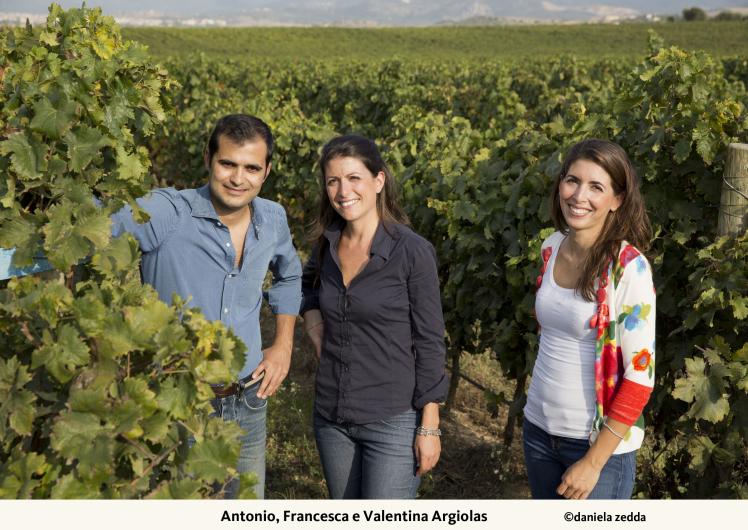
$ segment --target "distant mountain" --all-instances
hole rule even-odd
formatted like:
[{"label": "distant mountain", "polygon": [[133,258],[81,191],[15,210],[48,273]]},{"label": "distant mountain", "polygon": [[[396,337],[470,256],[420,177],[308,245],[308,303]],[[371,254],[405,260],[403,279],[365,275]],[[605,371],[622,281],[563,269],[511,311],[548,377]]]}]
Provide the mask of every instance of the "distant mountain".
[{"label": "distant mountain", "polygon": [[[89,7],[101,6],[107,15],[133,17],[218,18],[248,23],[297,24],[319,25],[328,24],[425,25],[468,20],[472,22],[483,20],[487,23],[494,19],[553,20],[590,20],[608,17],[627,17],[648,14],[678,14],[685,8],[697,5],[707,10],[748,6],[748,1],[732,0],[598,0],[594,3],[585,3],[579,0],[470,0],[459,3],[449,0],[215,0],[208,1],[187,0],[91,0],[86,2]],[[49,0],[0,0],[0,13],[14,12],[44,14],[47,10]],[[80,7],[82,0],[56,0],[64,7]]]}]

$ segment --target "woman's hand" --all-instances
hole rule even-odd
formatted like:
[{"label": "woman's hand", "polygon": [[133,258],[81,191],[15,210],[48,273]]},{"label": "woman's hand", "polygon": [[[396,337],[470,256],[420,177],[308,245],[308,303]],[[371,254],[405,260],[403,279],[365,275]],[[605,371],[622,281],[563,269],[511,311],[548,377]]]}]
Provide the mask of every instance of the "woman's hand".
[{"label": "woman's hand", "polygon": [[602,468],[595,466],[586,456],[576,462],[568,468],[562,477],[561,483],[556,490],[558,494],[563,496],[568,499],[586,499],[597,483]]},{"label": "woman's hand", "polygon": [[437,463],[440,457],[441,447],[439,436],[427,435],[417,435],[415,442],[415,454],[418,465],[417,475],[420,476],[425,474],[431,470]]},{"label": "woman's hand", "polygon": [[600,432],[595,441],[585,455],[566,470],[562,477],[561,483],[557,488],[557,493],[568,499],[586,499],[597,484],[601,472],[608,460],[628,431],[629,426],[621,422],[609,418],[605,420],[604,427]]},{"label": "woman's hand", "polygon": [[304,313],[304,327],[307,334],[314,347],[317,360],[320,359],[324,330],[324,322],[320,310],[311,310]]},{"label": "woman's hand", "polygon": [[[439,459],[441,450],[440,437],[436,435],[417,435],[414,443],[415,455],[418,465],[417,475],[422,476],[431,470],[437,463]],[[425,429],[436,430],[439,426],[439,405],[436,403],[427,403],[422,410],[421,425]]]}]

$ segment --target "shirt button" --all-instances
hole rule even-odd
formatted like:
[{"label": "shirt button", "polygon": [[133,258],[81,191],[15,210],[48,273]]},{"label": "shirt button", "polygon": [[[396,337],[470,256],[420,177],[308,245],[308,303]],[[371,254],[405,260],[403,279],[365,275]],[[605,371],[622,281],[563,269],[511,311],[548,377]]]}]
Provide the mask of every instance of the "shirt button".
[{"label": "shirt button", "polygon": [[229,309],[228,308],[224,308],[223,310],[224,314],[228,313],[229,311]]},{"label": "shirt button", "polygon": [[229,243],[228,241],[226,244],[227,247],[230,247],[231,245],[230,241]]}]

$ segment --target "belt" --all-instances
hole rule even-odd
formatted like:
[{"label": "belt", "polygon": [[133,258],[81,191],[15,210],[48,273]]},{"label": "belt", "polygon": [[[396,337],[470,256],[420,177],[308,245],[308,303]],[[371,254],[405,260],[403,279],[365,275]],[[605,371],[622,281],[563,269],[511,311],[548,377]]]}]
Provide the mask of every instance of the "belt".
[{"label": "belt", "polygon": [[211,387],[216,397],[220,398],[224,398],[239,394],[242,390],[259,382],[264,376],[264,371],[257,379],[251,380],[251,374],[242,379],[237,383],[232,383],[228,385],[216,385]]}]

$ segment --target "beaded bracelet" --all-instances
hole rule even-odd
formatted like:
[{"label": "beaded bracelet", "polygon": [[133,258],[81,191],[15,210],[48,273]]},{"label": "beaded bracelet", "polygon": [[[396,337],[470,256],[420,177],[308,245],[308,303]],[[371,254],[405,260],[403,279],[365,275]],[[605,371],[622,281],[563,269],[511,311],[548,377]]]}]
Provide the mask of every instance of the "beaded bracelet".
[{"label": "beaded bracelet", "polygon": [[415,431],[417,435],[432,436],[441,436],[442,432],[440,428],[432,429],[426,428],[422,426],[418,426]]}]

